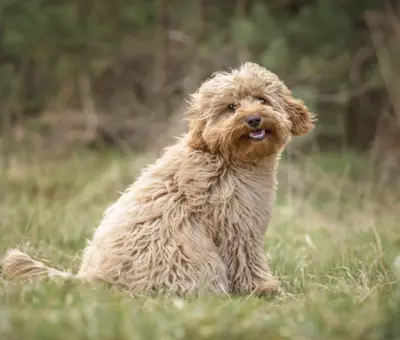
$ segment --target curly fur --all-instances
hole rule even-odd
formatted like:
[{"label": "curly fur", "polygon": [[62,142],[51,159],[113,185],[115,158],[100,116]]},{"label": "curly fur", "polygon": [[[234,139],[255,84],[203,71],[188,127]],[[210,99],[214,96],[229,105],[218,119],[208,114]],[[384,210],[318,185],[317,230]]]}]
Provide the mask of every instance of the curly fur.
[{"label": "curly fur", "polygon": [[[40,277],[57,276],[78,278],[91,282],[105,282],[134,294],[161,294],[172,293],[181,295],[209,293],[228,294],[270,293],[279,288],[279,282],[270,272],[263,250],[263,241],[275,199],[276,184],[276,171],[281,153],[293,135],[303,135],[313,128],[314,117],[300,100],[293,98],[291,93],[275,74],[254,63],[246,63],[241,68],[227,72],[218,72],[203,83],[196,93],[191,96],[187,115],[190,130],[173,145],[167,148],[162,156],[153,164],[144,169],[136,180],[106,212],[91,241],[83,252],[82,265],[77,275],[54,270],[16,250],[9,252],[3,262],[3,272],[10,277]],[[248,139],[249,127],[244,122],[244,118],[256,114],[262,116],[262,128],[268,130],[268,137],[261,142]],[[228,108],[232,103],[237,107],[234,113]]]}]

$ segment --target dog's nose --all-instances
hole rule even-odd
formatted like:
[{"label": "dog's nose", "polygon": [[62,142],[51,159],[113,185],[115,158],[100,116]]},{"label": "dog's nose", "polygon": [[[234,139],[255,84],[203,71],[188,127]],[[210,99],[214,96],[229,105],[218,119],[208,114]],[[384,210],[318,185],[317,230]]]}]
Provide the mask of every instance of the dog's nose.
[{"label": "dog's nose", "polygon": [[251,116],[246,119],[247,124],[252,128],[256,128],[260,126],[261,122],[261,117],[259,116]]}]

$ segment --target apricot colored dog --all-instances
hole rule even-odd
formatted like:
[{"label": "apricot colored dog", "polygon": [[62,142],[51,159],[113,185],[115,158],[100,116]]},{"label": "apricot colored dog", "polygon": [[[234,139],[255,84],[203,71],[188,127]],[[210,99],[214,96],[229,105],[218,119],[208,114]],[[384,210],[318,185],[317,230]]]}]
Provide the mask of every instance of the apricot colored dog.
[{"label": "apricot colored dog", "polygon": [[293,98],[291,92],[275,74],[254,63],[245,63],[241,68],[228,72],[218,72],[203,83],[191,97],[187,114],[189,129],[175,144],[167,148],[161,158],[143,170],[136,180],[106,212],[91,241],[84,251],[80,270],[76,275],[50,268],[17,250],[10,250],[2,261],[5,276],[22,278],[45,277],[75,278],[91,282],[104,282],[133,294],[161,294],[198,295],[207,293],[240,295],[254,293],[268,294],[279,289],[279,280],[272,275],[264,255],[264,236],[270,219],[276,192],[276,172],[281,152],[293,136],[305,134],[314,128],[314,117],[300,100]]}]

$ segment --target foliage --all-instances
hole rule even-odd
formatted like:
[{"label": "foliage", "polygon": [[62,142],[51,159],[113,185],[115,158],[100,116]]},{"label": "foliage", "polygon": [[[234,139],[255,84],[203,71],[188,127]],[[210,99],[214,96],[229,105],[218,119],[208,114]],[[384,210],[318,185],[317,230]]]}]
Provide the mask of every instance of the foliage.
[{"label": "foliage", "polygon": [[[94,109],[100,118],[99,129],[115,129],[114,134],[121,134],[121,126],[110,128],[101,114],[116,115],[123,122],[126,112],[131,117],[154,116],[161,120],[177,110],[185,95],[199,85],[200,81],[218,68],[236,66],[247,58],[261,63],[278,73],[319,114],[321,129],[317,132],[323,137],[328,133],[341,143],[349,132],[349,124],[339,125],[347,116],[363,126],[363,119],[349,112],[354,90],[358,94],[359,87],[366,83],[366,87],[355,99],[365,101],[372,90],[376,90],[386,97],[373,52],[362,65],[354,64],[357,54],[365,48],[372,49],[365,17],[367,12],[382,13],[384,5],[380,1],[292,0],[246,0],[224,1],[195,0],[190,2],[181,0],[167,1],[88,0],[84,1],[70,0],[59,2],[44,0],[8,0],[2,2],[0,22],[0,83],[3,115],[7,112],[21,121],[25,115],[40,114],[44,111],[76,109],[85,111],[85,100],[89,97],[94,103]],[[351,71],[369,75],[356,83],[351,81]],[[372,141],[373,132],[368,132],[362,139],[361,144]],[[89,79],[89,91],[82,89],[81,77]],[[373,111],[374,121],[379,119],[380,112]],[[19,85],[10,88],[13,78]],[[348,141],[360,146],[360,141],[354,142],[348,137]],[[141,126],[134,125],[133,129],[138,130]]]}]

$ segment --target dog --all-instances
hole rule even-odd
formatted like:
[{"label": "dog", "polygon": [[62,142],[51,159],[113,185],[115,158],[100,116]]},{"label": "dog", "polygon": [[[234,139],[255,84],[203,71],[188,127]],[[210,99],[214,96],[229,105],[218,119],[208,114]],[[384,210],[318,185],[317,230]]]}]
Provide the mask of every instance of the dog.
[{"label": "dog", "polygon": [[263,242],[274,204],[277,186],[276,173],[281,154],[293,136],[304,135],[313,129],[316,118],[308,109],[302,100],[293,97],[292,93],[276,75],[258,64],[247,62],[235,70],[214,72],[190,97],[187,110],[188,130],[178,138],[176,143],[166,148],[159,159],[141,171],[136,180],[104,214],[103,218],[83,253],[82,263],[79,272],[75,274],[51,268],[16,249],[8,251],[2,262],[4,274],[11,278],[33,278],[56,277],[80,279],[91,283],[102,282],[133,294],[172,294],[180,296],[211,294],[223,295],[272,294],[281,289],[279,280],[271,272],[264,254]]}]

